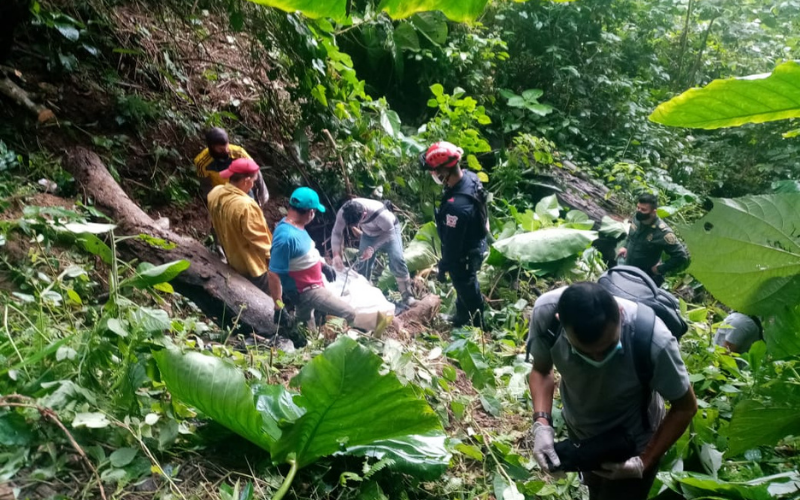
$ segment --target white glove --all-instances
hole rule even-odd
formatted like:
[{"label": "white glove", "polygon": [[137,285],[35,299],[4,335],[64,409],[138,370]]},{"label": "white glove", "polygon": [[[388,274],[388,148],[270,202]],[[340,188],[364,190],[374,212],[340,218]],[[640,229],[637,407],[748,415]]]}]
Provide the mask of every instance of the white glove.
[{"label": "white glove", "polygon": [[543,424],[540,422],[535,422],[533,425],[534,446],[533,455],[542,470],[550,472],[550,466],[547,461],[548,457],[554,468],[561,466],[560,460],[557,455],[554,448],[555,431],[551,426]]},{"label": "white glove", "polygon": [[644,471],[644,465],[642,460],[639,456],[635,456],[624,462],[618,463],[605,463],[601,464],[602,470],[598,471],[593,472],[602,477],[610,480],[625,479],[642,479]]},{"label": "white glove", "polygon": [[343,272],[345,268],[343,260],[341,255],[335,255],[333,258],[333,267],[339,272]]}]

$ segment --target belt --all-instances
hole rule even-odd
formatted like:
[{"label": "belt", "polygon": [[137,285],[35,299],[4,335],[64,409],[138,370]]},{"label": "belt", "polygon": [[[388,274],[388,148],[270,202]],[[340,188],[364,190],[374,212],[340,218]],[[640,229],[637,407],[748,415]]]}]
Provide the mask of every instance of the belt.
[{"label": "belt", "polygon": [[301,294],[307,291],[323,287],[323,285],[319,284],[313,284],[306,287],[304,288],[297,293],[300,293]]}]

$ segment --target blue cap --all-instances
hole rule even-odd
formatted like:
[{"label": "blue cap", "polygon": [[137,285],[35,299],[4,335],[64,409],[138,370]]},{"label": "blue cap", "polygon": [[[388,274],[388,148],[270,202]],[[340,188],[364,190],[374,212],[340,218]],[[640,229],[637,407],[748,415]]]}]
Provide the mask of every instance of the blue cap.
[{"label": "blue cap", "polygon": [[305,210],[314,209],[322,213],[326,211],[325,207],[320,202],[318,194],[310,188],[306,187],[300,187],[295,190],[290,197],[289,204],[292,207]]}]

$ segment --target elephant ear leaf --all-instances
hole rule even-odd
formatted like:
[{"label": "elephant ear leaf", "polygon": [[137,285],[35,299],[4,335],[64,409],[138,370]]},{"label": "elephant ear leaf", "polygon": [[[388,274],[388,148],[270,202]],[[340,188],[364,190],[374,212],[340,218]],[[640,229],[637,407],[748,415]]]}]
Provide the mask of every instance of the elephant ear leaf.
[{"label": "elephant ear leaf", "polygon": [[714,207],[707,215],[681,232],[692,256],[692,263],[689,271],[718,299],[730,308],[752,315],[771,315],[780,313],[800,302],[800,244],[798,240],[797,215],[800,211],[800,192],[770,195],[750,196],[734,199],[713,199]]},{"label": "elephant ear leaf", "polygon": [[800,63],[789,61],[780,65],[770,74],[745,76],[747,77],[711,81],[706,87],[691,89],[660,105],[656,109],[649,117],[651,121],[669,126],[709,129],[738,126],[749,123],[759,123],[800,117]]},{"label": "elephant ear leaf", "polygon": [[274,448],[273,459],[277,462],[286,462],[293,457],[300,468],[312,463],[321,457],[334,454],[347,454],[391,459],[398,469],[432,478],[444,472],[450,457],[444,446],[445,437],[438,417],[425,400],[419,397],[411,386],[403,386],[394,374],[380,374],[382,359],[348,337],[343,337],[303,368],[290,385],[300,388],[301,395],[295,397],[295,401],[305,412],[283,435]]},{"label": "elephant ear leaf", "polygon": [[562,227],[558,227],[517,234],[494,243],[493,247],[506,258],[529,264],[535,264],[553,262],[575,255],[579,254],[589,246],[597,237],[597,232]]},{"label": "elephant ear leaf", "polygon": [[404,252],[404,259],[408,265],[409,271],[414,272],[429,268],[438,262],[441,251],[441,244],[434,222],[429,222],[422,226],[419,231]]},{"label": "elephant ear leaf", "polygon": [[270,450],[281,434],[277,421],[267,413],[258,411],[254,402],[254,397],[241,371],[232,364],[219,358],[197,352],[182,353],[177,347],[171,346],[153,353],[159,368],[162,379],[173,397],[197,409],[215,421],[266,450]]}]

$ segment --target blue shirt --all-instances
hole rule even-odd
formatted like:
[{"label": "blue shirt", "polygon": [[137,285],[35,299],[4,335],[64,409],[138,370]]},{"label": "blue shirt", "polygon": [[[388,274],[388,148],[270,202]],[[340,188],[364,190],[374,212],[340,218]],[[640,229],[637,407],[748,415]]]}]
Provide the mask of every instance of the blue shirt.
[{"label": "blue shirt", "polygon": [[322,275],[322,259],[313,241],[307,231],[298,228],[286,222],[285,218],[278,223],[274,232],[271,251],[269,270],[279,275],[282,287],[287,291],[301,293],[315,286],[324,286]]}]

